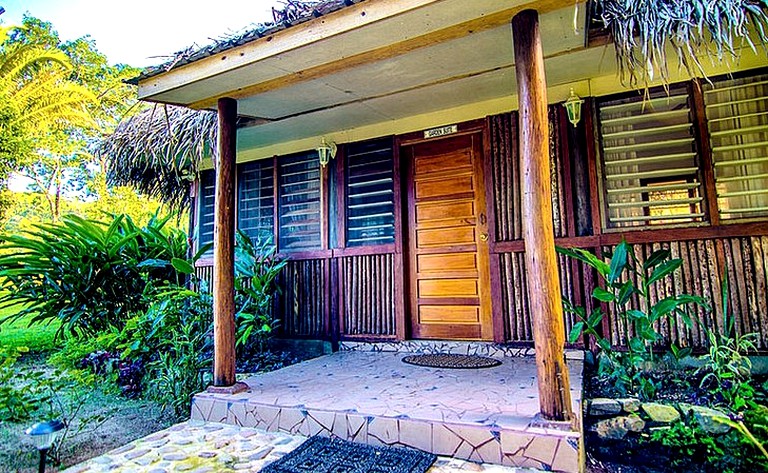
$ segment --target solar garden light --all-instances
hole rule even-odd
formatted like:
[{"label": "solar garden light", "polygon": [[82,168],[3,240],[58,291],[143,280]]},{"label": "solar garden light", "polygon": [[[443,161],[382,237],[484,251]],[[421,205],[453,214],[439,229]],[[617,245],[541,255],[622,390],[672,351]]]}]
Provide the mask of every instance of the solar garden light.
[{"label": "solar garden light", "polygon": [[55,442],[59,435],[61,430],[65,429],[65,424],[59,420],[53,420],[51,421],[36,423],[26,430],[26,434],[30,436],[35,446],[40,453],[39,473],[44,473],[46,458],[48,452]]},{"label": "solar garden light", "polygon": [[575,126],[577,126],[581,118],[581,108],[584,101],[579,96],[575,94],[573,88],[571,88],[569,97],[563,105],[566,109],[569,121]]}]

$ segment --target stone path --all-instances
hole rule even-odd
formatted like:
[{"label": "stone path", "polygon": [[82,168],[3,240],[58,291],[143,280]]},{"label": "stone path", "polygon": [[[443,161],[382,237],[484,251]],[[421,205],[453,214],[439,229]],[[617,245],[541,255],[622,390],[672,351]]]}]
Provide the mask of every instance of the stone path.
[{"label": "stone path", "polygon": [[[216,423],[208,423],[197,421],[188,421],[138,440],[108,453],[68,469],[63,473],[99,473],[103,472],[126,473],[166,473],[181,472],[196,473],[219,472],[258,472],[265,466],[301,445],[306,439],[305,437]],[[505,467],[499,465],[479,464],[446,457],[439,457],[428,473],[484,472],[489,473],[532,473],[536,470]]]}]

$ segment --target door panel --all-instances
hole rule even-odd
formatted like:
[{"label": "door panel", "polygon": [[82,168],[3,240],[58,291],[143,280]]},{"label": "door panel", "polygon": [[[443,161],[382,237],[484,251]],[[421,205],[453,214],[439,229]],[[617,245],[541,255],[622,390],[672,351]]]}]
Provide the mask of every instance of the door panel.
[{"label": "door panel", "polygon": [[409,161],[408,196],[408,236],[410,256],[410,304],[411,334],[413,338],[468,339],[491,340],[492,334],[488,267],[487,222],[484,214],[486,206],[483,189],[481,133],[447,138],[404,147],[403,154]]}]

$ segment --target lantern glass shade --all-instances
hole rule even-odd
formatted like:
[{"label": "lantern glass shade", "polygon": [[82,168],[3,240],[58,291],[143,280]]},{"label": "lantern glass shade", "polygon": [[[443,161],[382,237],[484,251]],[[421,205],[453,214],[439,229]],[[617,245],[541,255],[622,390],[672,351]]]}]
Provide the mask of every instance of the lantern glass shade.
[{"label": "lantern glass shade", "polygon": [[321,166],[325,167],[335,156],[337,148],[334,142],[329,143],[323,138],[320,145],[316,150],[317,150]]},{"label": "lantern glass shade", "polygon": [[65,427],[64,423],[58,420],[54,420],[52,421],[37,423],[25,431],[31,438],[35,446],[39,450],[46,450],[51,448],[61,432]]},{"label": "lantern glass shade", "polygon": [[584,101],[580,97],[575,94],[573,89],[571,88],[569,97],[564,104],[568,117],[569,121],[575,126],[577,126],[581,119],[581,111],[582,105]]}]

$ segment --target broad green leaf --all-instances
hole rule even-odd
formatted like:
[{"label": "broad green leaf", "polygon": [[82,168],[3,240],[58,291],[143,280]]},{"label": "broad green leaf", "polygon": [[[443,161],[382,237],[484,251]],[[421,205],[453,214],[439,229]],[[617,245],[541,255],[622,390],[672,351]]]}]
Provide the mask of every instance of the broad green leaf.
[{"label": "broad green leaf", "polygon": [[600,287],[596,287],[593,291],[592,295],[594,298],[603,302],[613,302],[615,299],[614,294]]},{"label": "broad green leaf", "polygon": [[610,284],[613,284],[618,278],[624,270],[627,264],[628,252],[632,251],[626,241],[622,241],[619,245],[616,246],[611,259],[610,268],[607,279]]},{"label": "broad green leaf", "polygon": [[675,297],[671,297],[660,300],[652,306],[650,313],[650,317],[651,321],[655,321],[673,312],[678,305],[678,301]]},{"label": "broad green leaf", "polygon": [[671,255],[670,251],[666,249],[661,249],[653,252],[643,264],[643,269],[647,270],[659,264],[670,257]]},{"label": "broad green leaf", "polygon": [[576,322],[572,328],[569,334],[569,343],[573,344],[577,342],[583,330],[584,322]]},{"label": "broad green leaf", "polygon": [[174,269],[180,273],[185,274],[193,274],[195,271],[194,267],[187,261],[179,258],[172,258],[171,263]]},{"label": "broad green leaf", "polygon": [[590,315],[588,321],[587,319],[587,324],[590,328],[594,329],[594,328],[599,326],[603,319],[604,315],[600,308],[595,308]]},{"label": "broad green leaf", "polygon": [[597,270],[601,276],[606,277],[609,271],[609,265],[590,252],[583,249],[575,248],[566,248],[557,246],[556,250],[562,254],[578,260]]},{"label": "broad green leaf", "polygon": [[617,300],[617,304],[621,306],[627,303],[630,298],[635,291],[634,284],[630,281],[626,281],[620,288]]},{"label": "broad green leaf", "polygon": [[670,274],[680,267],[682,264],[682,259],[672,259],[665,262],[655,268],[645,284],[646,288],[651,286],[652,284]]}]

